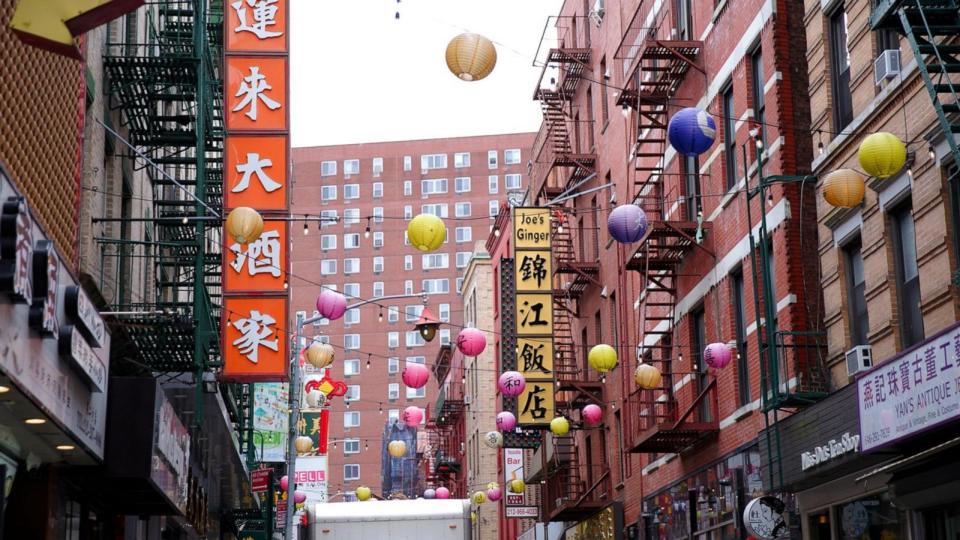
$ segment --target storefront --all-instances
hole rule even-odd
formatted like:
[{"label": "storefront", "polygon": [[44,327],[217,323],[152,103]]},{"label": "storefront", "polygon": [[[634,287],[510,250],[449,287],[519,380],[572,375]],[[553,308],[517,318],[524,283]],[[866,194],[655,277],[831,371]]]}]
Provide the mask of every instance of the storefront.
[{"label": "storefront", "polygon": [[558,540],[623,540],[623,504],[615,501],[592,516],[577,523],[568,526]]}]

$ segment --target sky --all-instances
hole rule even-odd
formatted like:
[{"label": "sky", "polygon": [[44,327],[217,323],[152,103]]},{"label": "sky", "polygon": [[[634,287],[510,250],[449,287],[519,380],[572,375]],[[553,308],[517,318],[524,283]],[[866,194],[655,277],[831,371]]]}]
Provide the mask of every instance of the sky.
[{"label": "sky", "polygon": [[[291,53],[292,146],[297,147],[536,131],[540,124],[540,105],[531,98],[542,68],[532,65],[548,16],[558,14],[563,0],[401,0],[292,0]],[[480,82],[463,82],[450,73],[443,58],[448,41],[465,30],[485,35],[497,45],[498,62],[492,74]]]}]

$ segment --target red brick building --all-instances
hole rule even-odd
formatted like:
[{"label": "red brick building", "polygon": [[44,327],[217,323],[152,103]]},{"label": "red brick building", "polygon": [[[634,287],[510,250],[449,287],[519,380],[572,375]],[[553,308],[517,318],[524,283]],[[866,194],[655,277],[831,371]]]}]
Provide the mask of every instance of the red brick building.
[{"label": "red brick building", "polygon": [[[307,221],[292,224],[291,315],[300,309],[311,317],[321,284],[348,294],[348,304],[372,299],[376,302],[350,311],[340,320],[307,327],[305,335],[327,335],[338,355],[330,376],[349,385],[350,408],[341,398],[333,401],[330,428],[330,493],[350,492],[364,484],[379,492],[381,484],[381,439],[387,419],[399,414],[411,404],[432,411],[438,393],[435,377],[419,393],[403,385],[400,375],[406,362],[434,363],[439,347],[457,335],[463,320],[459,283],[477,240],[487,238],[498,209],[509,193],[525,191],[532,133],[391,142],[294,149],[294,186],[292,214]],[[404,243],[408,220],[424,211],[442,216],[447,226],[447,242],[434,253],[424,254]],[[426,292],[427,308],[445,322],[434,341],[425,344],[413,328],[423,306],[419,293]],[[411,295],[405,298],[388,298],[397,295]]]}]

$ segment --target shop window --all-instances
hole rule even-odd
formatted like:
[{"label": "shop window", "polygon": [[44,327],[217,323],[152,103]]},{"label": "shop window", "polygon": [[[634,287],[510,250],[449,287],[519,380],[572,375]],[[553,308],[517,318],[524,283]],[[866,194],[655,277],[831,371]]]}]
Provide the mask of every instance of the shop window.
[{"label": "shop window", "polygon": [[[881,493],[839,505],[834,508],[836,538],[848,539],[873,538],[880,539],[903,539],[908,538],[906,527],[906,516],[900,512],[893,504],[891,496],[887,493]],[[937,538],[936,534],[924,537],[930,539]]]},{"label": "shop window", "polygon": [[831,527],[830,512],[828,508],[821,511],[807,516],[807,528],[809,535],[809,540],[831,540]]}]

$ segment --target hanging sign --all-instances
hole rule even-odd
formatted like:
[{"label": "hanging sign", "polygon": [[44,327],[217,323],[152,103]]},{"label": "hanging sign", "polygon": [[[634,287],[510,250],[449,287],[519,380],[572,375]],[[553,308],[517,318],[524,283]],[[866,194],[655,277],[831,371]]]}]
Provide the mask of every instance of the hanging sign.
[{"label": "hanging sign", "polygon": [[745,527],[748,533],[762,540],[771,540],[788,537],[788,528],[783,517],[785,506],[779,498],[767,496],[753,499],[745,507],[743,518]]},{"label": "hanging sign", "polygon": [[222,378],[246,382],[283,380],[287,375],[289,332],[285,316],[287,312],[287,299],[283,297],[225,297],[224,302],[224,321],[223,325],[224,345],[223,353],[224,359]]},{"label": "hanging sign", "polygon": [[518,448],[503,448],[504,462],[504,481],[505,501],[506,507],[515,506],[523,506],[525,503],[525,493],[512,493],[509,487],[511,481],[517,479],[524,480],[523,455],[523,450]]}]

